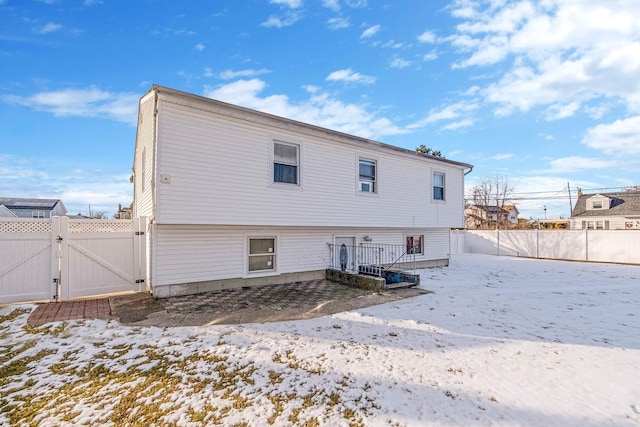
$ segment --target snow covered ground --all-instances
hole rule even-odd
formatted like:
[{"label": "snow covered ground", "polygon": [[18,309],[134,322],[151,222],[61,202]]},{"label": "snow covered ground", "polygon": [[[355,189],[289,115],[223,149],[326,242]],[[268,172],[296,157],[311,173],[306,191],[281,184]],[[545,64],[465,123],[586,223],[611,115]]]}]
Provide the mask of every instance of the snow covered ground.
[{"label": "snow covered ground", "polygon": [[85,320],[33,328],[25,327],[30,305],[0,308],[0,373],[0,424],[88,425],[246,425],[547,426],[640,426],[640,266],[593,264],[475,255],[454,256],[451,267],[421,270],[422,287],[435,293],[397,302],[310,320],[278,323],[175,328],[124,327],[115,321]]}]

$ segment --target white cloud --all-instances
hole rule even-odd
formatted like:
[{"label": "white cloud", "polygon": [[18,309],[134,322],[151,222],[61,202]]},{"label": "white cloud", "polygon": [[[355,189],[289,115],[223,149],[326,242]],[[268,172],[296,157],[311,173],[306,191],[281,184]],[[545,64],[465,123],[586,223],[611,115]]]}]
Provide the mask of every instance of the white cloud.
[{"label": "white cloud", "polygon": [[[427,117],[407,127],[413,129],[422,127],[428,124],[460,118],[463,115],[471,113],[478,108],[478,105],[474,103],[464,102],[458,102],[453,104],[447,105],[440,109],[431,109]],[[457,124],[452,124],[446,129],[450,130],[471,125],[473,121],[469,119],[468,120],[458,121]]]},{"label": "white cloud", "polygon": [[613,153],[621,155],[636,155],[640,154],[640,116],[617,120],[609,124],[602,124],[587,130],[585,135],[581,141],[589,147],[600,150],[606,153]]},{"label": "white cloud", "polygon": [[326,80],[331,81],[350,83],[365,84],[371,84],[376,81],[376,77],[364,75],[353,71],[352,69],[348,68],[349,69],[338,70],[331,73],[327,76]]},{"label": "white cloud", "polygon": [[614,167],[616,163],[615,161],[599,159],[600,158],[590,158],[579,156],[569,156],[571,157],[560,158],[552,160],[550,163],[552,170],[548,172],[558,173],[556,172],[565,173],[569,173],[595,169],[604,169]]},{"label": "white cloud", "polygon": [[423,55],[422,60],[426,62],[431,61],[432,61],[438,58],[438,55],[436,51],[432,51]]},{"label": "white cloud", "polygon": [[369,1],[365,0],[344,0],[345,4],[350,7],[353,8],[363,8],[367,6]]},{"label": "white cloud", "polygon": [[432,44],[436,42],[436,37],[434,32],[430,31],[426,31],[417,37],[419,38],[417,38],[419,42],[424,43],[430,43]]},{"label": "white cloud", "polygon": [[269,28],[281,28],[291,26],[295,24],[300,18],[300,15],[296,13],[287,13],[282,16],[277,16],[273,15],[269,17],[266,21],[260,24],[261,26]]},{"label": "white cloud", "polygon": [[462,120],[450,123],[441,127],[440,129],[443,130],[450,130],[452,131],[470,127],[474,125],[474,120],[470,119],[464,119]]},{"label": "white cloud", "polygon": [[330,10],[336,11],[340,10],[340,6],[338,0],[322,0],[322,5],[327,8],[332,9]]},{"label": "white cloud", "polygon": [[318,87],[307,87],[310,98],[299,102],[293,102],[285,95],[272,95],[264,97],[259,96],[266,86],[264,81],[256,79],[238,81],[214,88],[210,87],[205,87],[205,96],[280,116],[366,138],[377,138],[387,135],[396,135],[406,133],[404,129],[397,127],[387,117],[382,117],[376,112],[371,112],[363,105],[345,103],[319,91]]},{"label": "white cloud", "polygon": [[558,103],[550,106],[547,110],[547,114],[546,119],[549,121],[557,120],[567,118],[573,116],[580,107],[580,102],[575,101],[564,104]]},{"label": "white cloud", "polygon": [[510,153],[500,153],[491,157],[491,159],[496,160],[509,160],[515,157],[515,155]]},{"label": "white cloud", "polygon": [[374,36],[381,30],[381,26],[379,25],[374,25],[369,27],[363,31],[360,37],[360,39],[366,39],[370,38]]},{"label": "white cloud", "polygon": [[37,30],[37,32],[44,34],[46,34],[58,31],[62,29],[64,27],[60,24],[57,24],[53,22],[49,22]]},{"label": "white cloud", "polygon": [[252,77],[264,74],[270,73],[271,72],[267,69],[262,68],[257,70],[253,69],[237,70],[238,71],[232,70],[225,70],[219,73],[218,75],[219,79],[228,80],[234,79],[240,77]]},{"label": "white cloud", "polygon": [[22,158],[11,155],[0,154],[0,187],[0,194],[11,196],[42,198],[58,198],[62,199],[70,214],[81,212],[87,213],[89,203],[94,211],[105,211],[111,215],[115,212],[119,203],[128,205],[132,200],[132,186],[129,181],[129,172],[86,169],[79,169],[76,164],[54,161],[47,157],[37,157],[37,152],[33,158]]},{"label": "white cloud", "polygon": [[640,36],[640,2],[617,0],[602,2],[589,0],[499,1],[479,2],[464,0],[458,0],[453,3],[452,16],[463,20],[456,28],[456,34],[446,38],[464,57],[454,64],[454,68],[491,65],[504,62],[512,66],[498,81],[488,86],[484,94],[489,102],[496,103],[496,115],[509,115],[516,111],[526,112],[537,106],[548,106],[547,119],[558,119],[573,116],[580,105],[590,101],[614,98],[623,100],[629,111],[640,112]]},{"label": "white cloud", "polygon": [[328,28],[332,30],[335,30],[347,28],[350,26],[350,22],[347,18],[337,17],[338,18],[333,18],[328,20],[327,23]]},{"label": "white cloud", "polygon": [[195,45],[195,50],[200,51],[206,50],[205,49],[205,45],[201,43],[199,43]]},{"label": "white cloud", "polygon": [[393,68],[405,68],[411,65],[411,62],[407,60],[400,58],[395,58],[391,61],[390,66]]},{"label": "white cloud", "polygon": [[270,0],[271,5],[272,4],[277,4],[283,6],[285,6],[292,9],[298,8],[301,6],[302,2],[301,0]]},{"label": "white cloud", "polygon": [[30,96],[6,95],[1,98],[6,103],[24,106],[39,111],[45,111],[59,117],[92,117],[109,119],[135,125],[137,121],[137,114],[139,95],[131,93],[112,93],[92,87],[88,89],[65,89],[57,91],[41,92]]}]

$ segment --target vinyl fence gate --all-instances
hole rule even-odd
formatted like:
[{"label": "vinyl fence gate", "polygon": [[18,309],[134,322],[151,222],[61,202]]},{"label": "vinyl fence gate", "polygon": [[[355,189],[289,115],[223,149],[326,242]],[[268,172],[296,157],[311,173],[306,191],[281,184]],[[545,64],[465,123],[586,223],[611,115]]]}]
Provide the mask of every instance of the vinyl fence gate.
[{"label": "vinyl fence gate", "polygon": [[132,220],[102,220],[70,219],[66,217],[54,217],[50,219],[0,219],[0,303],[11,303],[44,300],[62,301],[67,299],[130,291],[146,292],[145,276],[146,272],[146,218],[136,218]]}]

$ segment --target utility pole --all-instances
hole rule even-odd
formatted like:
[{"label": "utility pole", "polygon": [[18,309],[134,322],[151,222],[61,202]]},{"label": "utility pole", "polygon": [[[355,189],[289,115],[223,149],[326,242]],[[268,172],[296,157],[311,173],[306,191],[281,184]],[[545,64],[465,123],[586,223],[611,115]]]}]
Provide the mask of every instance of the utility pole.
[{"label": "utility pole", "polygon": [[569,196],[570,208],[569,213],[569,217],[571,217],[572,213],[572,204],[571,193],[569,181],[567,183],[568,192]]}]

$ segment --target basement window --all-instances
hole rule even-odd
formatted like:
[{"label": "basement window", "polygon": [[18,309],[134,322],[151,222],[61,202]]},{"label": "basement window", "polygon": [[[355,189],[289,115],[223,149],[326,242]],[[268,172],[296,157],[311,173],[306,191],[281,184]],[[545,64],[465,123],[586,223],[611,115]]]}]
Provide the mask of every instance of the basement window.
[{"label": "basement window", "polygon": [[423,236],[422,235],[418,236],[406,236],[406,253],[409,254],[423,255]]},{"label": "basement window", "polygon": [[252,272],[271,271],[275,271],[275,263],[276,259],[275,248],[276,238],[249,238],[248,270],[251,274]]}]

